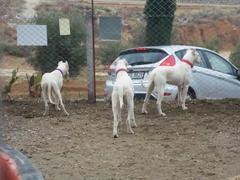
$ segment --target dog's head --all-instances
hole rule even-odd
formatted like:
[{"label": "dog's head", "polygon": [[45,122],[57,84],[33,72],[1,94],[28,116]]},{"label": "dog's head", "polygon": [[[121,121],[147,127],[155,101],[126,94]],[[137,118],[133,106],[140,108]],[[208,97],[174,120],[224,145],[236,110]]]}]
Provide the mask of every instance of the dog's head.
[{"label": "dog's head", "polygon": [[68,77],[69,73],[69,66],[68,61],[62,62],[64,61],[59,61],[58,64],[58,68],[62,70],[65,76],[66,74]]},{"label": "dog's head", "polygon": [[121,58],[117,58],[113,63],[114,66],[116,66],[116,69],[124,68],[127,69],[128,63],[126,60],[127,59]]},{"label": "dog's head", "polygon": [[184,59],[186,59],[194,64],[198,64],[201,63],[201,58],[199,54],[196,49],[192,48],[188,48],[190,49],[187,49],[186,53],[183,58]]}]

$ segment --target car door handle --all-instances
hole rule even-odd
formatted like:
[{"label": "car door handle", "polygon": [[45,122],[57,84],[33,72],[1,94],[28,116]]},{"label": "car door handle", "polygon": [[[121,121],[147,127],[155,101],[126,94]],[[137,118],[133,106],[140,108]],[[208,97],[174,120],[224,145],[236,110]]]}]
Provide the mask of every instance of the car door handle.
[{"label": "car door handle", "polygon": [[217,76],[217,78],[221,79],[225,79],[224,78],[223,76]]}]

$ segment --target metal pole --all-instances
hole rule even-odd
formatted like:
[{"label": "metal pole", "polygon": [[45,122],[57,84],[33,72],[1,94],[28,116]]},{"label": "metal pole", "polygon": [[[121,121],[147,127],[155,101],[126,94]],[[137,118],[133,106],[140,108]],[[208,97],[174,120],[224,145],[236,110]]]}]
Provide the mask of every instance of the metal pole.
[{"label": "metal pole", "polygon": [[93,87],[94,88],[93,91],[94,92],[92,96],[93,96],[91,102],[94,103],[96,102],[96,81],[95,66],[95,22],[94,7],[94,0],[91,0],[92,6],[92,49],[93,47],[92,51],[93,55],[92,54],[93,60],[93,84],[94,82]]},{"label": "metal pole", "polygon": [[92,2],[92,8],[91,12],[87,11],[86,14],[86,23],[85,21],[86,29],[86,45],[87,61],[88,79],[88,102],[93,103],[97,102],[96,101],[96,91],[95,72],[95,47],[94,28],[94,7],[93,0],[91,0]]}]

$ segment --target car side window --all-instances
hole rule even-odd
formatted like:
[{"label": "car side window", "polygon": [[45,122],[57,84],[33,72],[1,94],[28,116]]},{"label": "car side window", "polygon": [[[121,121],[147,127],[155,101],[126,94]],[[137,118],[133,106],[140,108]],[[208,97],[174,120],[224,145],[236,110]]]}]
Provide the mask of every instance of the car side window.
[{"label": "car side window", "polygon": [[206,56],[212,69],[216,71],[222,72],[223,73],[232,75],[234,74],[233,72],[233,68],[230,63],[229,63],[221,57],[211,52],[204,51],[204,53]]},{"label": "car side window", "polygon": [[[198,50],[197,50],[200,56],[202,61],[201,62],[200,64],[196,64],[196,66],[202,67],[206,68],[207,66],[205,61],[200,51]],[[175,52],[175,53],[177,57],[181,60],[185,54],[186,53],[186,49],[178,51]]]},{"label": "car side window", "polygon": [[175,55],[181,60],[186,52],[186,49],[183,50],[177,51],[176,50]]}]

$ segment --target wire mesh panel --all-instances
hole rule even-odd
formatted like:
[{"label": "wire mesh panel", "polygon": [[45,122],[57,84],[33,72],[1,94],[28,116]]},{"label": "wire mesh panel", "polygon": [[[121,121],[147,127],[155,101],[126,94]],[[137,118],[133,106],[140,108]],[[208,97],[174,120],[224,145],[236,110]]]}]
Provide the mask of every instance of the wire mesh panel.
[{"label": "wire mesh panel", "polygon": [[[113,61],[119,54],[123,50],[130,48],[156,46],[164,46],[162,49],[169,55],[173,54],[176,59],[181,60],[188,47],[183,48],[175,45],[188,45],[197,47],[203,62],[193,69],[193,82],[189,88],[189,94],[193,94],[194,98],[204,99],[235,98],[240,97],[234,90],[239,89],[238,72],[237,68],[231,62],[237,65],[238,60],[231,59],[229,63],[229,55],[236,54],[234,51],[239,51],[238,45],[239,39],[239,17],[238,13],[239,9],[239,1],[220,1],[216,0],[211,1],[197,0],[187,1],[189,0],[152,0],[142,1],[138,1],[118,2],[114,1],[108,2],[96,1],[95,9],[96,23],[99,27],[99,33],[96,39],[96,53],[97,69],[102,65],[106,65],[105,76],[106,81],[105,90],[105,95],[111,94],[111,89],[114,83],[114,76],[110,66]],[[121,17],[121,40],[117,40],[102,39],[102,28],[105,32],[118,33],[114,22],[102,26],[101,22],[104,17],[110,18]],[[136,93],[140,89],[145,89],[138,87],[143,83],[139,80],[134,80]],[[145,68],[151,65],[143,63],[140,66],[131,64],[133,69]],[[156,64],[151,64],[153,68]],[[202,49],[207,47],[206,51]],[[142,81],[146,81],[143,77]],[[222,83],[219,78],[223,80]]]},{"label": "wire mesh panel", "polygon": [[63,96],[64,94],[65,99],[81,99],[87,97],[87,91],[86,44],[85,17],[85,10],[89,9],[87,5],[60,2],[55,1],[49,2],[43,2],[33,3],[30,1],[24,1],[20,2],[16,0],[7,1],[1,1],[1,58],[1,64],[2,68],[1,75],[5,77],[2,89],[10,82],[13,70],[17,70],[17,80],[11,88],[11,96],[22,96],[20,95],[40,96],[40,88],[39,84],[41,79],[41,74],[53,71],[57,68],[59,61],[68,61],[69,67],[70,78],[64,81]]},{"label": "wire mesh panel", "polygon": [[[234,0],[229,1],[178,0],[155,0],[115,1],[94,1],[94,10],[95,28],[93,32],[95,32],[94,46],[88,47],[86,37],[86,12],[92,12],[90,1],[56,1],[31,3],[31,1],[4,0],[0,2],[0,11],[1,15],[0,24],[0,50],[1,62],[0,64],[1,90],[16,96],[27,95],[36,96],[40,95],[39,81],[41,80],[41,74],[55,70],[59,61],[68,61],[70,65],[70,78],[64,82],[64,88],[63,95],[68,99],[87,98],[88,84],[96,83],[96,93],[97,97],[102,99],[107,93],[106,80],[111,79],[111,71],[108,67],[123,49],[147,46],[160,46],[164,45],[168,47],[167,54],[179,54],[174,46],[168,46],[178,44],[205,47],[224,57],[216,58],[201,51],[199,52],[204,60],[204,70],[212,69],[211,73],[218,72],[229,75],[236,80],[238,72],[237,68],[229,63],[224,63],[225,65],[215,65],[213,61],[219,61],[221,58],[229,62],[228,57],[230,57],[231,61],[239,67],[239,39],[240,35],[239,28],[239,2]],[[96,52],[95,64],[96,72],[95,74],[96,82],[87,82],[87,61],[86,55],[87,49],[95,47],[94,52]],[[230,64],[231,72],[225,71],[227,64]],[[105,37],[108,33],[112,37]]]}]

